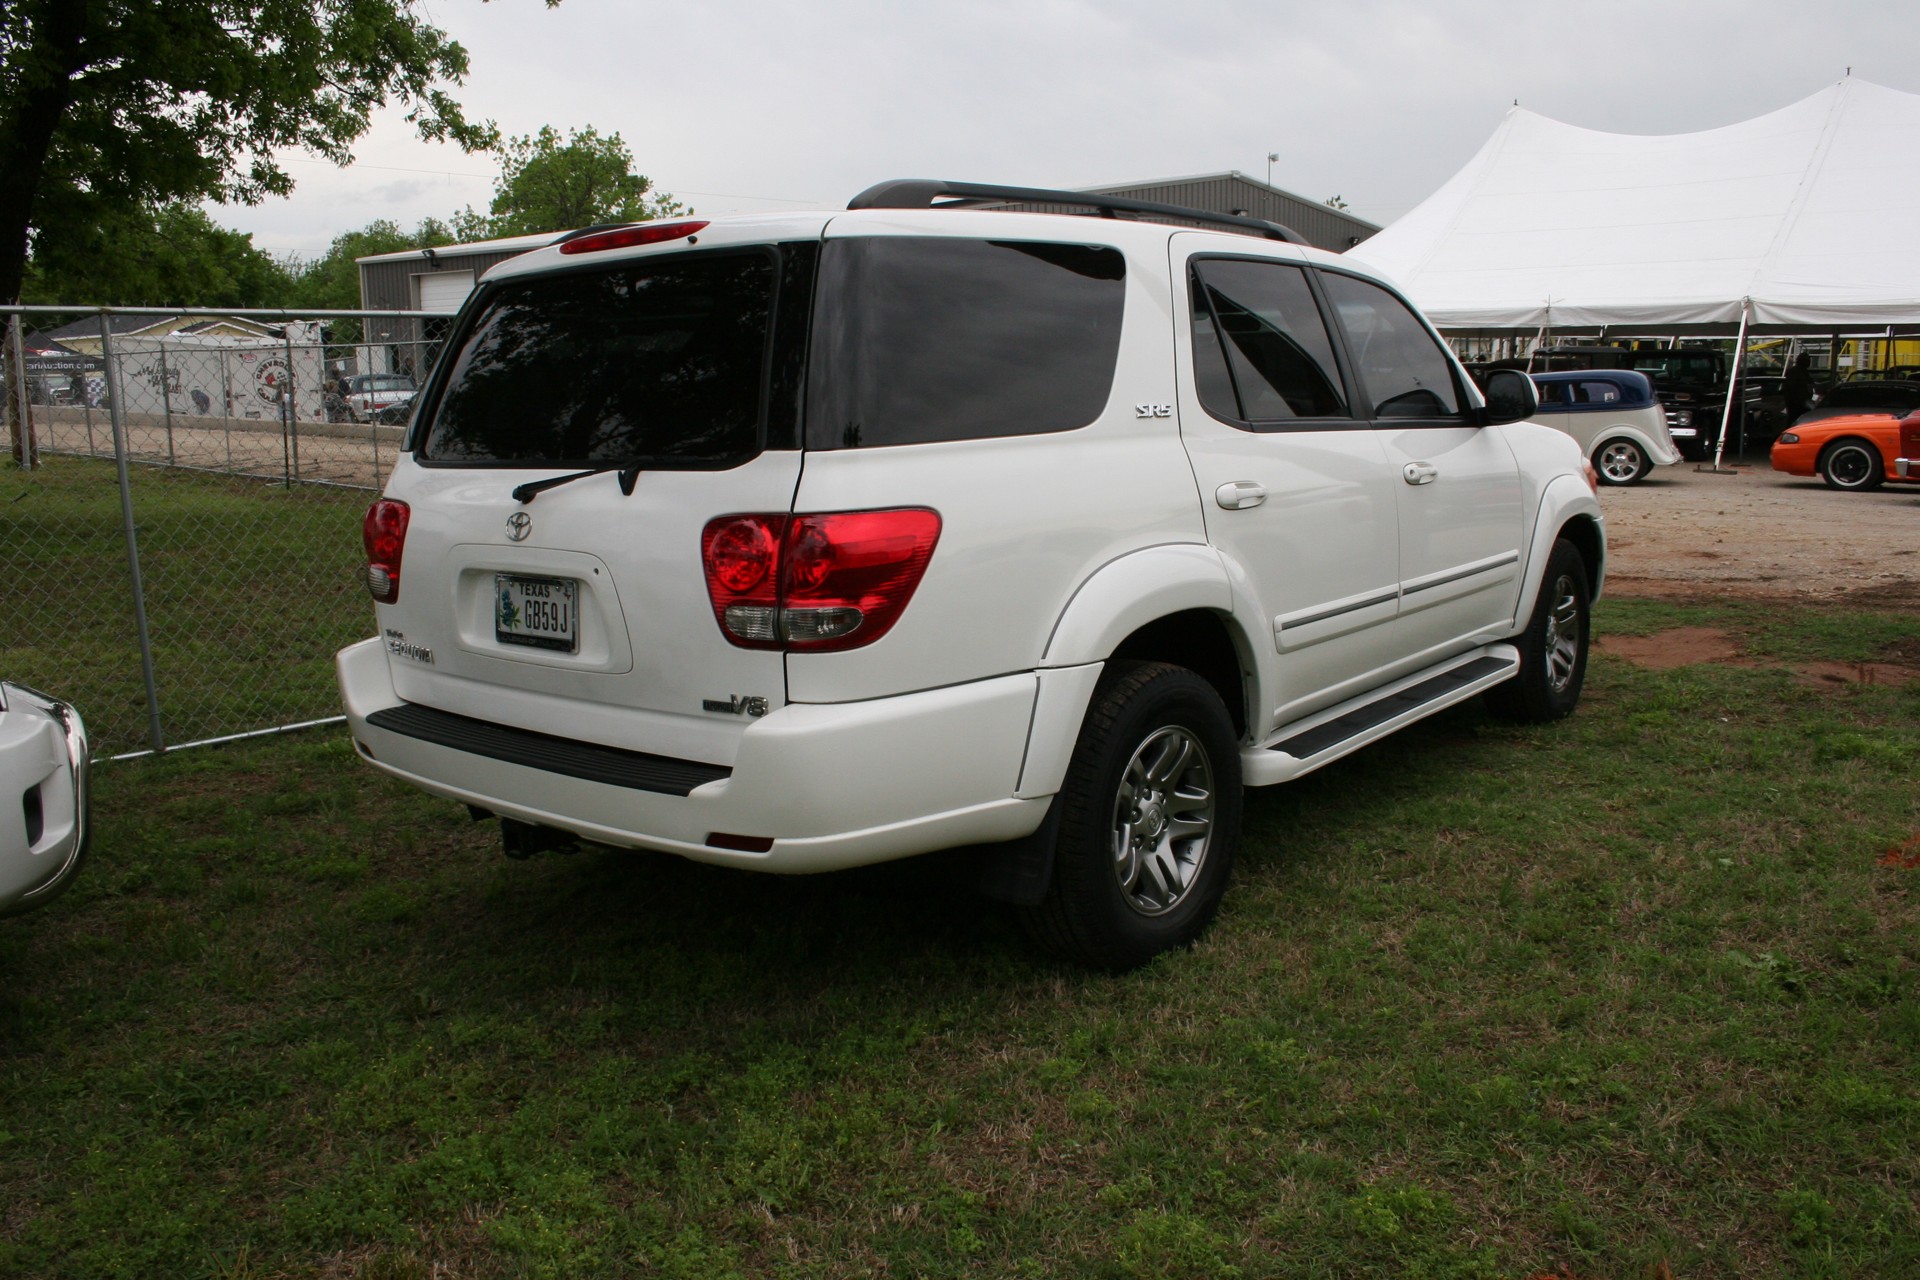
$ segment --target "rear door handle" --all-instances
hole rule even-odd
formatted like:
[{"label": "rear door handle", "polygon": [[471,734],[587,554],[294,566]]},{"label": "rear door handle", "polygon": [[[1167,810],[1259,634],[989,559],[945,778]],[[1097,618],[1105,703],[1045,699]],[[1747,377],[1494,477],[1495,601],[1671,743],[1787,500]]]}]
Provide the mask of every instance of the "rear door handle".
[{"label": "rear door handle", "polygon": [[1222,484],[1216,491],[1216,500],[1219,506],[1227,510],[1236,510],[1254,507],[1264,502],[1267,492],[1263,486],[1255,482],[1239,481]]},{"label": "rear door handle", "polygon": [[1432,464],[1424,462],[1408,462],[1403,469],[1403,478],[1408,485],[1420,485],[1431,483],[1438,474],[1438,468]]}]

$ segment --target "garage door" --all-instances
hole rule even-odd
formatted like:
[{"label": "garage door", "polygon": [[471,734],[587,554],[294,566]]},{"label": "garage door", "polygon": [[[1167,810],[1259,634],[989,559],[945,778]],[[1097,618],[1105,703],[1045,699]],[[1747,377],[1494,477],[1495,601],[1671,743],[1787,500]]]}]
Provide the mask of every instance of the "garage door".
[{"label": "garage door", "polygon": [[475,274],[469,272],[445,272],[414,276],[420,310],[427,312],[455,312],[475,286]]}]

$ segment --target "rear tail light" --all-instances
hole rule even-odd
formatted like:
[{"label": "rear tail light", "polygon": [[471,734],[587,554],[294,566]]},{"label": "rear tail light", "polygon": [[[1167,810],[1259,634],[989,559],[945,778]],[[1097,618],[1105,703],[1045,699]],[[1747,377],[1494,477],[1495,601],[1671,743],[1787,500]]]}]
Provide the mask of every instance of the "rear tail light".
[{"label": "rear tail light", "polygon": [[405,502],[382,498],[371,505],[363,523],[363,540],[367,557],[366,580],[369,591],[375,601],[390,604],[396,602],[400,587],[401,562],[411,510]]},{"label": "rear tail light", "polygon": [[900,617],[923,576],[942,528],[938,513],[921,507],[891,510],[800,515],[744,514],[716,518],[703,530],[702,553],[708,591],[718,624],[731,642],[742,647],[832,652],[863,646],[881,638]]},{"label": "rear tail light", "polygon": [[710,224],[704,220],[683,220],[670,222],[649,222],[580,236],[560,242],[559,250],[562,255],[573,255],[663,242],[692,237]]}]

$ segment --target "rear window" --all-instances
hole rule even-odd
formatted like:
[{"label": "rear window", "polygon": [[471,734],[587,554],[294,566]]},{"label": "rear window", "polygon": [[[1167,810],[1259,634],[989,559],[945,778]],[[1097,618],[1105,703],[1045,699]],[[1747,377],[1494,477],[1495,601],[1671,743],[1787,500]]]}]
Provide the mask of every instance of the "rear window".
[{"label": "rear window", "polygon": [[679,468],[725,467],[755,456],[761,445],[770,334],[779,261],[772,250],[654,259],[616,269],[528,279],[499,289],[465,335],[419,450],[422,459],[447,463],[584,466],[629,463]]},{"label": "rear window", "polygon": [[1059,432],[1089,425],[1104,410],[1113,383],[1124,302],[1124,257],[1114,248],[1073,244],[885,236],[829,240],[822,254],[808,379],[807,446],[820,450]]}]

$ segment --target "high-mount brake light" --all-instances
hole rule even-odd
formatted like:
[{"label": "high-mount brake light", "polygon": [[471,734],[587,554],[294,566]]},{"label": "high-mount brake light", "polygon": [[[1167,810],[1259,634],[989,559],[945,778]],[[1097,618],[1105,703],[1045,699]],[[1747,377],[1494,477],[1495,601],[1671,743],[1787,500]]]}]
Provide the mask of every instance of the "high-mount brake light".
[{"label": "high-mount brake light", "polygon": [[558,250],[564,255],[572,255],[658,243],[691,237],[711,224],[706,220],[684,220],[671,222],[649,222],[578,237],[561,243]]},{"label": "high-mount brake light", "polygon": [[743,514],[716,518],[704,528],[702,540],[703,568],[716,619],[729,641],[741,647],[817,652],[853,649],[881,639],[900,617],[924,574],[941,532],[940,516],[928,508],[905,508],[888,510],[795,515]]},{"label": "high-mount brake light", "polygon": [[396,602],[399,593],[401,564],[411,509],[402,501],[383,498],[371,504],[363,523],[363,540],[367,557],[366,582],[374,601],[390,604]]}]

